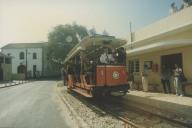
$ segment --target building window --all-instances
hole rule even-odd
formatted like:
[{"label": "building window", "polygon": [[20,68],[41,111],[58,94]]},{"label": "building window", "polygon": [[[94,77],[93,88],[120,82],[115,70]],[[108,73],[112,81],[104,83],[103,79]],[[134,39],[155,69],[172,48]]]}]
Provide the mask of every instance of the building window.
[{"label": "building window", "polygon": [[0,63],[4,63],[4,57],[0,57]]},{"label": "building window", "polygon": [[135,72],[139,72],[140,70],[140,65],[139,60],[136,60],[135,63]]},{"label": "building window", "polygon": [[19,56],[21,60],[24,59],[24,52],[20,52]]},{"label": "building window", "polygon": [[24,65],[19,65],[17,69],[19,75],[19,73],[25,73],[25,69],[26,69]]},{"label": "building window", "polygon": [[129,61],[128,65],[128,69],[129,73],[133,73],[134,71],[134,62],[133,61]]},{"label": "building window", "polygon": [[11,64],[11,58],[5,58],[5,63],[7,64]]},{"label": "building window", "polygon": [[128,64],[128,69],[129,73],[140,72],[140,65],[139,60],[130,60]]},{"label": "building window", "polygon": [[33,59],[37,59],[37,54],[35,53],[33,53]]}]

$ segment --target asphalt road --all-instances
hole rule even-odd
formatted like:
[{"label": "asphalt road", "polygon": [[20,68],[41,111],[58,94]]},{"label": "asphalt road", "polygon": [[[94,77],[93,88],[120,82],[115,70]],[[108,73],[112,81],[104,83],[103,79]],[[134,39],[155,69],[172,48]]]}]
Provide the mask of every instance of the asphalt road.
[{"label": "asphalt road", "polygon": [[63,111],[63,105],[60,100],[57,94],[55,89],[56,83],[55,81],[37,81],[35,82],[27,83],[25,84],[13,87],[5,88],[0,89],[0,128],[70,128],[71,126],[69,122]]}]

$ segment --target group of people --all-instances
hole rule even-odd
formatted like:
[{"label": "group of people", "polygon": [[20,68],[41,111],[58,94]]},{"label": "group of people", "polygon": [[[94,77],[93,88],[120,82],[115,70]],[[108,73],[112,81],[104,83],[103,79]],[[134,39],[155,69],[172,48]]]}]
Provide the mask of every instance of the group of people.
[{"label": "group of people", "polygon": [[[165,65],[162,66],[161,77],[161,81],[163,88],[164,93],[171,93],[171,83],[172,81],[175,87],[175,91],[177,96],[184,96],[184,88],[183,83],[187,81],[187,80],[183,72],[182,68],[180,68],[176,63],[174,66],[174,69],[172,69],[169,67]],[[142,83],[143,91],[147,91],[149,90],[148,75],[148,71],[144,66],[144,70],[141,74],[142,78]],[[129,79],[130,88],[133,89],[137,88],[137,86],[133,84],[134,82],[134,77],[133,73],[129,73],[129,77],[128,81]]]},{"label": "group of people", "polygon": [[164,92],[167,93],[171,93],[171,92],[170,82],[172,75],[174,79],[173,83],[174,82],[175,87],[176,91],[176,95],[179,96],[184,96],[183,86],[182,83],[186,81],[186,79],[184,75],[183,71],[176,63],[175,65],[175,69],[173,70],[173,74],[171,70],[164,65],[163,66],[161,74],[161,80],[163,87]]},{"label": "group of people", "polygon": [[125,48],[120,48],[115,51],[114,50],[110,51],[112,50],[107,48],[105,49],[104,50],[103,54],[101,54],[100,59],[100,63],[103,64],[125,64],[126,62],[125,63],[126,57],[126,53],[124,49]]}]

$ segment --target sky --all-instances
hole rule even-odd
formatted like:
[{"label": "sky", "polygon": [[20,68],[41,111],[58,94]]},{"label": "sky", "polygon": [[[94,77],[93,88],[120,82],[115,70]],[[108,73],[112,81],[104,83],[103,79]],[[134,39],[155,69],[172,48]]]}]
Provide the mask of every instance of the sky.
[{"label": "sky", "polygon": [[133,31],[137,31],[139,29],[169,15],[169,10],[171,2],[175,2],[179,8],[183,0],[0,0],[0,48],[6,44],[11,43],[31,43],[36,42],[47,41],[48,32],[52,31],[55,26],[62,24],[71,24],[74,22],[81,25],[85,26],[89,29],[94,27],[98,33],[102,33],[104,29],[111,35],[121,38],[127,38],[130,31],[129,27],[129,23],[131,22]]}]

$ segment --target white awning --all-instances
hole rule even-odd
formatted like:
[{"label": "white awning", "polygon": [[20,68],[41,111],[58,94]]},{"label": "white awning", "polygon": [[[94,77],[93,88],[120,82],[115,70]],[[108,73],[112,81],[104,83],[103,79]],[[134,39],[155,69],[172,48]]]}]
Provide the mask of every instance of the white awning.
[{"label": "white awning", "polygon": [[151,44],[147,45],[132,49],[130,49],[126,51],[128,57],[129,56],[139,55],[141,54],[153,52],[158,51],[170,49],[175,48],[187,46],[192,45],[192,39],[185,39],[181,40],[176,40],[166,41],[158,42]]}]

